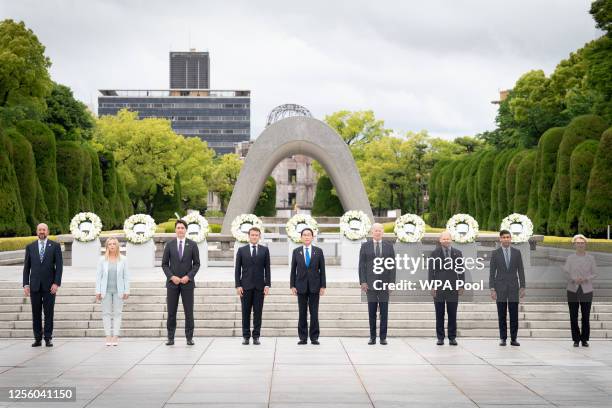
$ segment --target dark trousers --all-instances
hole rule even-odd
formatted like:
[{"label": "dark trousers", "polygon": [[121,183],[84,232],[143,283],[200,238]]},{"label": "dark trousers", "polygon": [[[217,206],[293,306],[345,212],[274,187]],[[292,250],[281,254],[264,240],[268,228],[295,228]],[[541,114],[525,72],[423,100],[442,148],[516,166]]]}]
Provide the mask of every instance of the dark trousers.
[{"label": "dark trousers", "polygon": [[507,339],[507,312],[510,317],[510,332],[511,340],[516,340],[518,331],[518,310],[519,302],[513,302],[505,301],[503,302],[497,302],[498,322],[499,325],[500,339],[505,340]]},{"label": "dark trousers", "polygon": [[[320,334],[318,317],[319,297],[320,297],[319,293],[313,293],[307,292],[302,294],[298,294],[299,319],[298,326],[298,333],[300,340],[306,340],[309,334],[311,340],[317,340]],[[308,331],[307,308],[310,314],[310,329]]]},{"label": "dark trousers", "polygon": [[[571,328],[572,338],[573,342],[585,341],[589,341],[590,331],[590,312],[593,293],[583,293],[581,286],[579,286],[577,292],[567,291],[568,304],[569,308]],[[580,308],[581,315],[582,331],[580,328],[578,322],[578,312]]]},{"label": "dark trousers", "polygon": [[387,334],[388,312],[388,302],[381,302],[373,301],[368,303],[369,322],[370,330],[370,338],[375,340],[376,336],[377,311],[379,308],[380,314],[380,339],[386,339]]},{"label": "dark trousers", "polygon": [[448,316],[448,338],[451,340],[456,339],[457,323],[456,324],[458,301],[456,300],[442,300],[438,301],[434,301],[436,316],[436,334],[438,339],[443,340],[445,337],[444,322],[445,324],[445,308]]},{"label": "dark trousers", "polygon": [[185,334],[187,339],[192,339],[194,330],[194,316],[193,312],[194,304],[194,287],[188,288],[181,284],[174,288],[167,288],[167,304],[168,314],[167,323],[168,339],[174,339],[177,324],[176,319],[179,297],[180,296],[183,306],[185,317]]},{"label": "dark trousers", "polygon": [[48,340],[52,339],[54,307],[56,296],[48,291],[40,290],[35,292],[30,291],[30,296],[32,311],[33,331],[35,340],[42,340],[43,336],[42,315],[44,310],[44,338]]},{"label": "dark trousers", "polygon": [[256,338],[260,337],[260,333],[262,321],[262,315],[264,300],[264,293],[263,289],[254,289],[244,290],[241,300],[242,308],[242,332],[244,338],[250,338],[251,336],[250,325],[251,311],[253,311],[253,326],[252,337]]}]

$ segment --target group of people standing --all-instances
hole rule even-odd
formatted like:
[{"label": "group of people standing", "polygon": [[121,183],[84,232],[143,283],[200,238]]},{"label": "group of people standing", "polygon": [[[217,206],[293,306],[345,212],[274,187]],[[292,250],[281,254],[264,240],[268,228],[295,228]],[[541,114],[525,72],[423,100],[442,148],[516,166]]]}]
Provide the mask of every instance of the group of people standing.
[{"label": "group of people standing", "polygon": [[[63,262],[60,244],[48,239],[49,231],[47,224],[39,224],[37,228],[37,239],[26,247],[23,272],[24,295],[31,300],[34,341],[32,347],[41,347],[43,338],[47,347],[52,347],[54,302],[61,285]],[[166,243],[162,259],[162,268],[166,278],[167,318],[167,346],[174,345],[179,297],[182,301],[185,318],[185,333],[187,345],[194,345],[194,303],[195,277],[200,267],[198,245],[187,237],[187,224],[182,219],[175,222],[175,238]],[[235,261],[235,286],[242,305],[242,344],[260,345],[263,306],[265,297],[269,295],[271,284],[270,252],[266,246],[260,244],[261,231],[253,226],[248,232],[249,242],[237,250]],[[318,314],[320,297],[326,292],[326,270],[323,249],[312,244],[315,232],[308,227],[301,231],[302,244],[293,250],[290,265],[289,288],[297,300],[299,313],[298,330],[299,345],[310,343],[318,346],[320,332]],[[521,252],[511,246],[511,233],[503,229],[499,234],[500,246],[491,252],[489,285],[491,298],[496,301],[501,345],[505,347],[507,340],[507,316],[509,315],[511,345],[517,346],[519,300],[525,296],[525,276]],[[361,288],[367,298],[370,330],[369,345],[375,345],[377,340],[377,316],[380,322],[378,333],[379,343],[386,346],[390,294],[386,285],[376,289],[375,280],[387,283],[395,282],[396,268],[383,263],[383,272],[374,270],[375,258],[396,258],[393,243],[383,240],[384,228],[376,222],[372,227],[372,238],[360,246],[358,276]],[[118,346],[123,305],[130,295],[130,274],[126,258],[120,254],[120,246],[117,238],[108,238],[105,243],[105,252],[98,262],[95,295],[101,303],[106,346]],[[562,269],[568,280],[567,293],[572,337],[575,347],[588,347],[589,333],[589,320],[596,266],[594,257],[586,252],[587,238],[577,234],[572,240],[577,252],[569,255]],[[428,279],[452,283],[450,286],[431,290],[435,307],[437,345],[443,345],[447,336],[450,345],[457,345],[457,308],[463,289],[457,287],[455,282],[463,277],[453,266],[455,262],[431,262],[428,271]],[[445,231],[440,234],[439,244],[430,255],[431,259],[455,260],[463,256],[460,250],[453,247],[450,233]],[[577,323],[580,309],[582,326]],[[445,314],[448,322],[445,334]],[[254,322],[251,329],[251,314]],[[44,311],[44,330],[42,316]]]}]

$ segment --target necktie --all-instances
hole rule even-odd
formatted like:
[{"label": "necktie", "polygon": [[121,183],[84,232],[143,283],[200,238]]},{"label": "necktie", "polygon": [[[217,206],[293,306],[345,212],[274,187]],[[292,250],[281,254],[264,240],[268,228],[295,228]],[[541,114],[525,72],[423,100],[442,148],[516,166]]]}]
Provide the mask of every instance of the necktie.
[{"label": "necktie", "polygon": [[181,239],[179,242],[179,259],[183,260],[182,259],[183,255],[183,242]]},{"label": "necktie", "polygon": [[505,261],[507,269],[509,269],[509,263],[510,265],[509,258],[508,248],[504,248],[504,253]]},{"label": "necktie", "polygon": [[375,255],[376,257],[380,257],[381,255],[381,251],[380,244],[381,246],[380,242],[376,242],[376,246]]},{"label": "necktie", "polygon": [[42,263],[44,258],[45,248],[44,241],[40,242],[40,249],[39,253],[40,257],[40,262]]},{"label": "necktie", "polygon": [[255,258],[257,254],[256,250],[256,246],[254,246],[256,245],[252,246],[252,257]]},{"label": "necktie", "polygon": [[444,250],[445,256],[445,258],[449,258],[450,256],[450,252],[449,248],[445,248]]},{"label": "necktie", "polygon": [[309,267],[311,258],[310,257],[309,248],[305,248],[306,253],[305,256],[306,266]]}]

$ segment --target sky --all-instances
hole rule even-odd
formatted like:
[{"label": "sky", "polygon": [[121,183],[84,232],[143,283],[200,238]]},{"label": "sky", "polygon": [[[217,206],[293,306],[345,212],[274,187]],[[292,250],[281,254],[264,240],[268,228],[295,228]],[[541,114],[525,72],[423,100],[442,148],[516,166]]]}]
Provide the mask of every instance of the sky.
[{"label": "sky", "polygon": [[327,1],[311,0],[299,2],[282,1],[130,0],[0,0],[0,17],[24,21],[44,45],[52,63],[50,71],[53,79],[72,88],[76,97],[96,110],[98,89],[167,89],[169,85],[169,51],[210,51],[212,89],[251,89],[251,130],[253,139],[263,130],[268,113],[276,106],[286,103],[296,103],[306,107],[319,119],[339,110],[373,110],[376,116],[397,133],[426,130],[432,135],[449,139],[495,129],[496,106],[490,102],[498,99],[500,90],[511,88],[522,73],[541,68],[549,76],[558,62],[589,41],[600,36],[589,13],[590,0],[481,0]]}]

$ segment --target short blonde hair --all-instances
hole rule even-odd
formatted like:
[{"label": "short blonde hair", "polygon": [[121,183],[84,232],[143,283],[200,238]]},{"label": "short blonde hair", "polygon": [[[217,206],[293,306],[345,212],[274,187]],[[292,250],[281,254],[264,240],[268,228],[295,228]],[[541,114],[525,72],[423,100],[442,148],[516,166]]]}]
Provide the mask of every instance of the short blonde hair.
[{"label": "short blonde hair", "polygon": [[582,239],[586,244],[588,240],[587,239],[583,234],[576,234],[578,235],[574,235],[574,237],[572,239],[572,243],[575,243],[578,239]]},{"label": "short blonde hair", "polygon": [[110,242],[115,242],[116,246],[116,254],[117,259],[121,259],[120,246],[118,239],[113,237],[111,237],[106,240],[105,245],[105,259],[109,261],[109,251],[108,247]]}]

